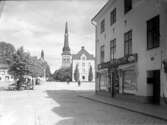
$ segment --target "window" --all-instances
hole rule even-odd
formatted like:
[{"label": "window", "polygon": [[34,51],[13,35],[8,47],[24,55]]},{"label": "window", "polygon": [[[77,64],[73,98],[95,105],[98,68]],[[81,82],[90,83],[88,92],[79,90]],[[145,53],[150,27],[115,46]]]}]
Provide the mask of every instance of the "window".
[{"label": "window", "polygon": [[159,27],[160,23],[159,25],[160,21],[159,16],[160,15],[156,16],[153,18],[147,21],[147,49],[151,49],[159,47],[160,41],[160,25]]},{"label": "window", "polygon": [[82,67],[85,67],[85,63],[82,63]]},{"label": "window", "polygon": [[68,64],[70,61],[70,59],[68,58],[66,60]]},{"label": "window", "polygon": [[116,21],[116,7],[110,14],[110,25],[112,26]]},{"label": "window", "polygon": [[82,73],[85,73],[85,68],[83,68],[82,71]]},{"label": "window", "polygon": [[132,0],[124,0],[124,12],[125,14],[131,10],[132,8]]},{"label": "window", "polygon": [[102,34],[105,30],[105,22],[104,18],[101,22],[101,32]]},{"label": "window", "polygon": [[87,59],[86,58],[84,55],[82,58],[83,61]]},{"label": "window", "polygon": [[104,45],[101,46],[100,55],[100,59],[102,64],[104,61],[104,55],[105,57],[104,53],[105,55],[104,50]]},{"label": "window", "polygon": [[128,31],[128,32],[124,34],[124,55],[127,56],[125,55],[130,55],[132,52],[132,30]]},{"label": "window", "polygon": [[110,42],[110,60],[114,59],[114,57],[116,50],[116,39],[115,39],[111,41]]}]

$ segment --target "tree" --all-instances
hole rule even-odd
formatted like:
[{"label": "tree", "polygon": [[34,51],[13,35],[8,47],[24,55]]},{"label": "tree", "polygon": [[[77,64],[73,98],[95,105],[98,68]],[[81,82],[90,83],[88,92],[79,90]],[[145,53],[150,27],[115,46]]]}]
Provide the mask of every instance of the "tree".
[{"label": "tree", "polygon": [[16,78],[14,79],[21,79],[23,76],[28,74],[29,72],[27,64],[29,58],[27,57],[30,55],[26,54],[25,53],[23,47],[20,47],[12,57],[9,64],[9,66],[10,64],[8,73],[12,75]]},{"label": "tree", "polygon": [[92,81],[93,79],[93,77],[92,66],[90,65],[88,78],[88,81]]},{"label": "tree", "polygon": [[12,44],[4,42],[0,42],[0,59],[1,57],[0,62],[1,63],[6,64],[11,62],[8,61],[10,61],[13,55],[16,51],[14,46]]},{"label": "tree", "polygon": [[78,65],[77,63],[74,73],[74,79],[77,83],[79,80],[79,74],[80,76],[79,72]]},{"label": "tree", "polygon": [[55,80],[66,81],[72,81],[72,67],[71,66],[67,68],[61,68],[55,71],[53,75],[53,77]]}]

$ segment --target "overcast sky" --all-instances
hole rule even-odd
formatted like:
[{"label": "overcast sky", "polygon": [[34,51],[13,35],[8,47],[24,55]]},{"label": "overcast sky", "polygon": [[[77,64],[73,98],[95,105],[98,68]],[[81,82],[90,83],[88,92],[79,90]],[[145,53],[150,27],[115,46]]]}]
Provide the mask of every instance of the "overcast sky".
[{"label": "overcast sky", "polygon": [[38,0],[34,1],[6,1],[0,20],[0,41],[5,41],[13,44],[17,48],[24,45],[25,50],[30,52],[32,56],[36,56],[40,57],[40,52],[43,48],[45,54],[45,58],[51,68],[52,73],[56,69],[60,68],[61,64],[61,56],[64,39],[65,22],[68,21],[69,33],[69,42],[72,54],[76,53],[80,50],[81,46],[85,46],[86,50],[93,54],[95,53],[94,27],[91,23],[91,20],[100,9],[106,2],[108,0],[49,0]]}]

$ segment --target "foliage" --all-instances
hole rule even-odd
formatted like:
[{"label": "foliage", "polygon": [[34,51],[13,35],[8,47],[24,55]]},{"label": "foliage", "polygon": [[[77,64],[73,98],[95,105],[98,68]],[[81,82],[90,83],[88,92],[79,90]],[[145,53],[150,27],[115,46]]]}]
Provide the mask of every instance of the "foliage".
[{"label": "foliage", "polygon": [[75,81],[79,81],[79,75],[80,77],[78,66],[77,64],[74,72],[74,79]]},{"label": "foliage", "polygon": [[69,68],[61,68],[55,71],[53,75],[53,77],[55,80],[64,81],[72,81],[72,67],[67,67]]},{"label": "foliage", "polygon": [[15,52],[17,53],[13,54],[13,57],[10,64],[9,71],[10,74],[14,75],[15,78],[18,79],[23,76],[25,75],[29,75],[33,77],[42,77],[44,76],[44,72],[48,72],[46,73],[47,75],[45,76],[49,76],[50,74],[50,70],[49,66],[46,62],[41,60],[36,57],[32,57],[29,53],[24,51],[23,47],[21,47]]},{"label": "foliage", "polygon": [[12,44],[4,42],[0,42],[0,56],[1,60],[0,58],[0,63],[4,63],[5,64],[9,63],[9,62],[11,59],[13,55],[16,51],[14,46]]},{"label": "foliage", "polygon": [[93,75],[92,66],[90,65],[88,78],[88,81],[92,81],[93,79]]},{"label": "foliage", "polygon": [[24,47],[22,47],[18,49],[15,54],[14,53],[11,61],[10,59],[11,64],[10,62],[9,73],[12,74],[17,80],[17,78],[19,79],[24,75],[28,74],[29,72],[27,68],[27,64],[26,66],[28,59],[28,55],[25,54],[23,48]]}]

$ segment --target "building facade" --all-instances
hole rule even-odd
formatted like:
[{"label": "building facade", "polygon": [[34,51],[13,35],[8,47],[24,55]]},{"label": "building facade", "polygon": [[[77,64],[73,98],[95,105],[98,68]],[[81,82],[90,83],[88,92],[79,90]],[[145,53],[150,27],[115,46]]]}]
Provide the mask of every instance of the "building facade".
[{"label": "building facade", "polygon": [[67,68],[71,66],[72,61],[72,57],[69,45],[68,34],[68,25],[66,21],[65,30],[64,39],[64,43],[62,55],[62,68]]},{"label": "building facade", "polygon": [[82,47],[80,51],[76,54],[73,54],[72,57],[72,81],[75,81],[74,75],[76,68],[77,67],[78,67],[79,73],[79,80],[82,81],[89,81],[89,72],[91,67],[92,69],[92,77],[93,75],[92,81],[96,80],[95,79],[94,60],[94,56],[87,51],[86,51],[84,47]]},{"label": "building facade", "polygon": [[92,20],[92,24],[95,25],[96,31],[96,39],[95,37],[96,51],[95,67],[96,75],[96,92],[105,92],[111,94],[113,97],[117,95],[131,95],[142,98],[147,101],[158,104],[160,103],[160,99],[163,95],[167,95],[167,76],[164,70],[166,62],[164,63],[167,57],[167,24],[166,26],[167,18],[167,2],[164,0],[109,0],[106,4],[97,14]]},{"label": "building facade", "polygon": [[6,81],[4,82],[9,81],[13,81],[14,80],[13,76],[12,76],[8,74],[8,70],[9,68],[7,64],[0,64],[0,81],[4,81],[2,82]]}]

